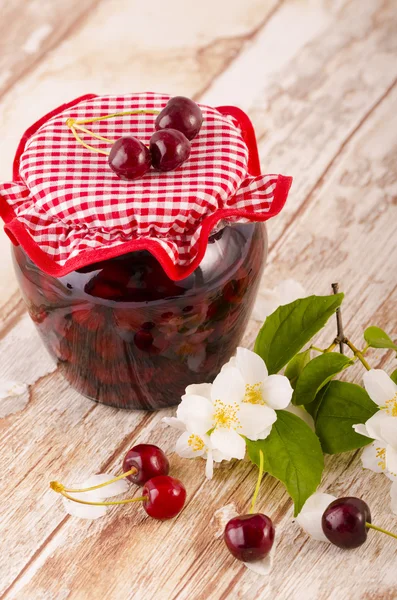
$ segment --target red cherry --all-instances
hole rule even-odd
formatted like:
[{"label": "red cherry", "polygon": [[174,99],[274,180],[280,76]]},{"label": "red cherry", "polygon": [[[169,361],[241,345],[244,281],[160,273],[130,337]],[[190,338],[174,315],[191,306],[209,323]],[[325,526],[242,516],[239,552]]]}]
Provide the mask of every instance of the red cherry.
[{"label": "red cherry", "polygon": [[165,107],[156,118],[155,126],[156,130],[169,129],[175,129],[183,133],[189,141],[193,139],[198,133],[201,127],[203,119],[202,113],[198,105],[190,99],[182,96],[178,96],[170,99]]},{"label": "red cherry", "polygon": [[331,503],[325,511],[322,517],[322,528],[325,535],[330,542],[341,548],[347,549],[359,547],[366,541],[368,531],[366,523],[371,523],[371,514],[368,505],[361,499],[354,497],[346,497],[335,500]]},{"label": "red cherry", "polygon": [[143,143],[133,136],[123,136],[114,142],[109,155],[108,160],[109,165],[119,178],[126,180],[132,180],[141,177],[150,170],[151,163],[151,157],[148,149]]},{"label": "red cherry", "polygon": [[147,500],[142,501],[144,508],[148,515],[155,519],[162,520],[171,519],[180,513],[185,503],[186,495],[186,491],[181,481],[167,475],[161,475],[148,480],[145,484],[142,491],[142,496],[147,496]]},{"label": "red cherry", "polygon": [[275,532],[271,519],[262,513],[241,515],[231,519],[226,525],[224,535],[224,540],[229,550],[234,557],[244,562],[249,562],[259,560],[268,554],[272,547],[274,542]]},{"label": "red cherry", "polygon": [[152,164],[155,169],[161,171],[169,171],[174,170],[180,166],[189,157],[191,148],[189,140],[179,131],[172,129],[165,129],[155,132],[151,137],[149,146],[152,159]]},{"label": "red cherry", "polygon": [[138,472],[127,477],[128,480],[135,484],[142,485],[152,478],[163,475],[168,475],[169,469],[169,462],[164,452],[158,446],[150,444],[139,444],[130,449],[125,456],[123,463],[123,472],[126,472],[135,467]]}]

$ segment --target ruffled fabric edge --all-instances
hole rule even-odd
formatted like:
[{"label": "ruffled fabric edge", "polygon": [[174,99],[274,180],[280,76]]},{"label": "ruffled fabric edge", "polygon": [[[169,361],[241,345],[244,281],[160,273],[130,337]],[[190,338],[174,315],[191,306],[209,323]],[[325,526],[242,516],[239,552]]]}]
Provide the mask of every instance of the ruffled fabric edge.
[{"label": "ruffled fabric edge", "polygon": [[[274,174],[275,185],[272,196],[268,201],[268,208],[259,212],[238,207],[238,203],[243,204],[252,194],[261,194],[261,186],[266,185],[266,175],[260,175],[260,166],[255,135],[252,125],[247,115],[237,107],[229,106],[216,107],[221,113],[232,117],[238,121],[245,142],[249,150],[248,169],[249,176],[242,184],[231,202],[237,205],[232,208],[220,209],[209,215],[199,224],[197,230],[199,234],[197,241],[192,247],[195,251],[194,257],[189,264],[177,264],[172,257],[174,248],[167,246],[167,241],[163,239],[134,239],[98,249],[86,249],[62,264],[41,249],[27,230],[25,225],[17,218],[5,195],[0,196],[0,216],[5,222],[5,231],[14,245],[21,245],[30,258],[42,270],[53,277],[60,277],[94,263],[113,258],[132,251],[147,250],[157,259],[168,276],[176,281],[186,278],[198,267],[206,251],[210,234],[220,221],[229,221],[244,220],[254,222],[264,222],[276,215],[281,211],[286,201],[293,178]],[[21,140],[15,156],[13,170],[14,188],[20,187],[21,195],[29,194],[29,190],[21,180],[19,173],[19,161],[28,140],[47,120],[59,113],[85,100],[97,97],[93,94],[88,94],[61,106],[44,116],[27,130]]]}]

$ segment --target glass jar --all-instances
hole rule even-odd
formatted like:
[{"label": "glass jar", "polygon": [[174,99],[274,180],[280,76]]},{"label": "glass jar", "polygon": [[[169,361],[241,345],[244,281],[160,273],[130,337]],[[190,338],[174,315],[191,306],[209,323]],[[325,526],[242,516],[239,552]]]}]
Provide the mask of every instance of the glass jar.
[{"label": "glass jar", "polygon": [[61,372],[76,390],[90,399],[116,407],[153,410],[178,404],[188,384],[211,382],[234,352],[244,332],[251,312],[267,253],[266,226],[258,223],[228,225],[210,237],[206,253],[199,267],[187,278],[180,281],[170,280],[156,259],[147,251],[133,252],[80,269],[60,278],[51,277],[39,269],[18,245],[13,248],[14,263],[21,290],[31,316],[48,351],[58,362]]}]

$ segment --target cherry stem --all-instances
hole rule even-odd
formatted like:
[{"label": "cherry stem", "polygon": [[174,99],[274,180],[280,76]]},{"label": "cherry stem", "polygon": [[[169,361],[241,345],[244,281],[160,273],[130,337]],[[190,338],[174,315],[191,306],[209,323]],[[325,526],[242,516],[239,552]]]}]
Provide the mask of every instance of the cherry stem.
[{"label": "cherry stem", "polygon": [[[106,506],[126,504],[141,501],[145,501],[149,499],[148,496],[137,497],[133,498],[129,498],[122,500],[117,501],[101,502],[93,502],[85,501],[78,499],[74,498],[64,491],[59,491],[60,494],[69,500],[81,504],[93,506]],[[75,491],[77,490],[72,490]]]},{"label": "cherry stem", "polygon": [[264,458],[263,451],[259,449],[259,470],[258,477],[253,497],[252,499],[251,506],[249,513],[251,514],[254,512],[256,503],[257,497],[259,493],[260,486],[263,475],[264,469]]},{"label": "cherry stem", "polygon": [[390,536],[396,539],[397,539],[397,535],[393,533],[378,527],[370,523],[366,522],[366,527],[372,529]]},{"label": "cherry stem", "polygon": [[137,468],[133,467],[133,468],[126,472],[110,480],[100,484],[90,487],[77,489],[64,487],[61,483],[54,481],[50,482],[50,486],[54,491],[59,492],[70,492],[79,493],[96,490],[104,487],[136,473],[139,472]]},{"label": "cherry stem", "polygon": [[362,352],[357,348],[353,345],[353,343],[346,337],[342,340],[344,344],[345,344],[351,349],[354,354],[367,370],[371,370],[371,368],[367,361],[365,359]]},{"label": "cherry stem", "polygon": [[70,117],[66,120],[66,124],[71,130],[76,140],[84,147],[94,152],[109,156],[110,152],[94,147],[83,141],[76,131],[78,129],[91,136],[106,143],[113,144],[114,141],[94,133],[83,126],[83,125],[92,123],[116,117],[140,114],[152,114],[156,115],[161,112],[157,110],[147,109],[136,110],[113,113],[108,115],[104,115],[87,119],[75,119]]},{"label": "cherry stem", "polygon": [[[341,310],[339,306],[336,310],[337,332],[337,336],[336,340],[338,340],[341,355],[342,354],[344,354],[344,348],[343,344],[344,334],[343,327]],[[339,292],[339,284],[334,282],[331,286],[333,290],[333,293],[336,294]]]}]

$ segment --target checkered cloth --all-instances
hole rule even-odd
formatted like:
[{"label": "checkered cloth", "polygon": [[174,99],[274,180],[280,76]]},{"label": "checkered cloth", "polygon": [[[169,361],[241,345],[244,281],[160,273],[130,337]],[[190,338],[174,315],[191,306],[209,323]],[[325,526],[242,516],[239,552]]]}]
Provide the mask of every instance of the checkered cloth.
[{"label": "checkered cloth", "polygon": [[[14,164],[14,181],[0,184],[0,214],[6,222],[6,230],[14,243],[19,243],[38,266],[51,275],[59,276],[92,263],[136,250],[146,249],[156,256],[170,277],[180,279],[190,274],[202,259],[210,233],[219,223],[228,220],[266,220],[280,211],[286,199],[291,182],[291,178],[275,175],[259,175],[256,144],[251,124],[245,114],[233,107],[213,108],[200,104],[204,119],[199,135],[191,142],[190,158],[174,171],[164,173],[151,170],[139,180],[123,181],[109,168],[107,156],[91,151],[77,142],[66,122],[67,118],[83,119],[137,109],[161,110],[171,97],[153,92],[118,96],[86,96],[55,110],[29,129],[22,140]],[[140,114],[112,118],[84,125],[96,134],[114,140],[124,135],[134,135],[147,145],[154,130],[156,115]],[[80,138],[92,146],[109,151],[111,145],[79,131]]]}]

